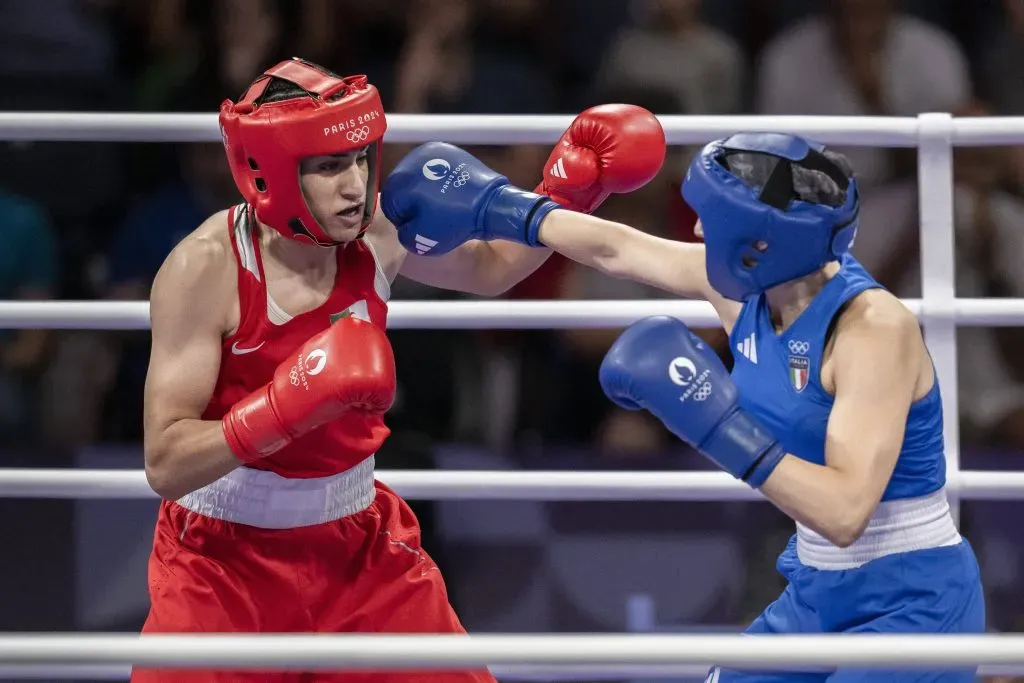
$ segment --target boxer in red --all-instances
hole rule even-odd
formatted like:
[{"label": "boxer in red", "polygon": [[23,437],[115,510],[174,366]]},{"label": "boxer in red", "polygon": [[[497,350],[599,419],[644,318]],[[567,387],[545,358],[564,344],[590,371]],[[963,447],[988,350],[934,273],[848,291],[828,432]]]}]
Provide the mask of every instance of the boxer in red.
[{"label": "boxer in red", "polygon": [[[378,211],[379,158],[387,121],[376,89],[361,76],[343,78],[297,58],[274,66],[255,80],[238,102],[224,101],[219,117],[228,161],[245,203],[212,215],[170,253],[157,276],[151,294],[152,352],[145,393],[145,454],[148,482],[162,498],[149,568],[151,609],[143,632],[376,632],[463,633],[436,566],[421,546],[418,524],[405,502],[374,478],[374,454],[389,434],[383,418],[395,398],[395,365],[385,330],[390,283],[399,274],[429,285],[481,294],[499,294],[543,264],[551,251],[500,238],[502,230],[527,229],[557,207],[589,214],[612,192],[630,192],[654,178],[664,160],[666,140],[654,115],[629,105],[605,105],[580,114],[558,143],[534,193],[503,186],[476,212],[474,230],[481,236],[437,256],[420,256],[430,245],[403,247],[394,225]],[[488,671],[410,674],[276,673],[135,670],[133,681],[276,681],[493,681]],[[446,162],[424,167],[424,176],[461,189],[467,169],[444,168]]]}]

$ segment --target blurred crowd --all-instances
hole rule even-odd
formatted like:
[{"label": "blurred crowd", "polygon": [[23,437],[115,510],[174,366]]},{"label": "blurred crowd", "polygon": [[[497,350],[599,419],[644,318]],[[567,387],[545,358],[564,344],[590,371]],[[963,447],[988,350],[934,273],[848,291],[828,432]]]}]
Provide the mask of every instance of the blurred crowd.
[{"label": "blurred crowd", "polygon": [[[0,4],[0,111],[214,112],[223,98],[236,98],[263,68],[297,55],[343,74],[366,73],[379,88],[388,113],[571,114],[601,102],[630,102],[662,115],[781,114],[910,116],[933,110],[967,116],[1024,115],[1024,0],[148,0],[15,0]],[[219,144],[40,143],[0,142],[0,299],[146,299],[156,270],[174,245],[212,213],[239,200]],[[396,454],[382,466],[429,466],[431,443],[459,443],[511,455],[565,447],[587,449],[597,461],[633,464],[679,446],[670,434],[646,415],[618,410],[601,394],[595,371],[618,330],[518,331],[395,331],[391,334],[399,367],[399,399],[390,417]],[[97,443],[139,443],[142,400],[149,349],[147,332],[140,332],[0,330],[0,443],[22,447],[44,466],[47,455]],[[960,148],[955,152],[956,290],[959,297],[1024,297],[1024,147]],[[900,297],[920,296],[918,202],[915,150],[844,148],[860,176],[864,204],[855,255]],[[965,447],[1024,448],[1024,370],[1017,328],[959,329],[960,424]],[[659,178],[632,195],[611,197],[598,214],[665,237],[693,241],[694,215],[679,197],[679,185],[694,148],[673,147]],[[608,278],[555,256],[540,271],[505,296],[520,299],[646,299],[666,296],[641,285]],[[489,145],[469,149],[525,189],[535,187],[549,147]],[[393,299],[457,299],[463,296],[398,280]],[[731,364],[727,341],[720,329],[700,331]],[[386,144],[385,173],[410,147]]]}]

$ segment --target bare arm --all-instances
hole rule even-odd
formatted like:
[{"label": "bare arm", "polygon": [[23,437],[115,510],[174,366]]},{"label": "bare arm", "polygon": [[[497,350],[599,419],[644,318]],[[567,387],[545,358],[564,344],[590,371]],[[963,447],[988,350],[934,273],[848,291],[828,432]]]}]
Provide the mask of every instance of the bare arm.
[{"label": "bare arm", "polygon": [[[859,538],[878,504],[892,474],[902,445],[907,415],[913,401],[925,350],[916,322],[908,312],[886,305],[882,309],[856,313],[839,324],[832,356],[835,399],[828,423],[824,466],[813,464],[787,454],[761,488],[767,498],[797,521],[813,529],[838,546],[845,547]],[[864,358],[871,358],[869,371],[865,365]]]},{"label": "bare arm", "polygon": [[730,331],[740,312],[741,304],[721,297],[708,283],[705,267],[705,250],[703,245],[658,238],[626,225],[575,212],[558,210],[550,213],[541,224],[539,237],[544,244],[572,260],[615,277],[634,280],[686,298],[704,299],[710,302],[718,314],[726,330]]},{"label": "bare arm", "polygon": [[539,237],[548,248],[536,248],[505,241],[470,241],[442,256],[421,256],[409,253],[400,245],[394,225],[382,217],[375,220],[370,236],[390,279],[399,274],[426,285],[487,296],[499,295],[527,277],[543,264],[554,250],[583,265],[597,269],[611,276],[635,280],[684,297],[704,299],[713,305],[727,332],[732,328],[741,308],[740,303],[721,297],[708,283],[704,264],[705,252],[703,245],[680,242],[655,237],[626,225],[567,210],[554,210],[546,217],[540,227]]},{"label": "bare arm", "polygon": [[428,286],[486,296],[497,296],[519,283],[539,268],[553,252],[549,249],[537,248],[502,240],[489,241],[471,240],[442,256],[422,256],[407,252],[399,241],[396,228],[381,213],[374,221],[367,235],[373,245],[386,275],[393,281],[398,274]]},{"label": "bare arm", "polygon": [[408,254],[400,271],[402,275],[420,283],[436,287],[486,296],[496,296],[502,294],[535,272],[551,256],[552,250],[544,248],[537,248],[502,240],[488,241],[472,240],[439,257],[431,257]]},{"label": "bare arm", "polygon": [[210,483],[238,467],[240,463],[227,446],[220,421],[200,420],[214,390],[219,371],[222,339],[235,275],[229,247],[213,238],[195,234],[181,242],[171,253],[156,276],[151,295],[152,350],[145,390],[144,421],[146,474],[151,487],[164,498],[175,499]]}]

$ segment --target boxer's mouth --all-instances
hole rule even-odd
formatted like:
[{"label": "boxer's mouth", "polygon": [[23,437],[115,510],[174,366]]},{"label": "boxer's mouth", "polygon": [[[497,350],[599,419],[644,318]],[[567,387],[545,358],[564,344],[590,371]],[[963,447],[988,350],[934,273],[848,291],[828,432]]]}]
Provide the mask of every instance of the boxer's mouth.
[{"label": "boxer's mouth", "polygon": [[337,215],[345,218],[349,218],[354,217],[360,215],[363,211],[363,204],[358,204],[349,207],[341,211],[337,212],[336,216]]}]

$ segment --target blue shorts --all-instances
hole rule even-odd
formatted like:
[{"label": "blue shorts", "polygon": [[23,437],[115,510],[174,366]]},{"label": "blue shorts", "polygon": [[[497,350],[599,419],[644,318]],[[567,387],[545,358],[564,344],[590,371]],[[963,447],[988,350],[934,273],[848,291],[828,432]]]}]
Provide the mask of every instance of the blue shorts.
[{"label": "blue shorts", "polygon": [[[977,562],[972,549],[966,540],[957,545],[885,556],[852,570],[826,571],[802,565],[797,556],[795,535],[777,562],[777,569],[790,582],[783,594],[752,623],[746,632],[755,634],[812,633],[983,633],[985,629],[985,605]],[[706,680],[718,683],[848,683],[866,681],[889,683],[968,683],[975,679],[975,670],[920,671],[908,669],[889,671],[844,668],[823,673],[761,673],[714,669]]]}]

